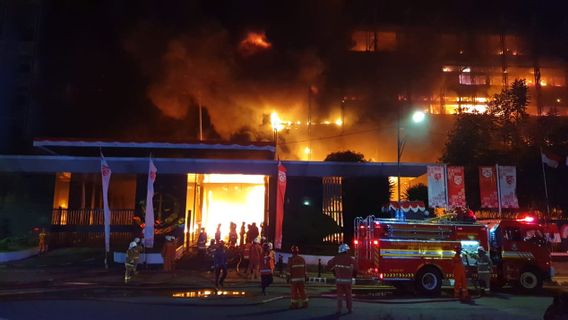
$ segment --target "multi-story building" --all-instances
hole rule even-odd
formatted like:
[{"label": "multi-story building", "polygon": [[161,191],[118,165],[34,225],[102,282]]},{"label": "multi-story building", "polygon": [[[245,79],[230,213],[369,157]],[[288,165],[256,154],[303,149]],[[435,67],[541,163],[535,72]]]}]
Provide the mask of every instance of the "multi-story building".
[{"label": "multi-story building", "polygon": [[42,0],[0,0],[0,138],[0,152],[10,152],[21,150],[22,146],[30,147],[32,139],[32,111],[34,104],[34,93],[38,70],[38,50],[40,35],[40,28],[42,17]]},{"label": "multi-story building", "polygon": [[460,112],[484,112],[491,97],[516,79],[524,79],[529,87],[529,99],[528,112],[532,115],[544,115],[552,112],[561,115],[568,115],[567,86],[568,69],[563,53],[553,49],[561,48],[558,44],[562,39],[549,38],[547,43],[534,38],[538,36],[520,32],[499,32],[484,30],[472,30],[453,32],[451,27],[444,30],[422,27],[381,26],[358,28],[352,32],[352,46],[350,50],[352,62],[365,67],[365,73],[372,74],[377,87],[386,87],[394,85],[390,94],[414,107],[419,106],[433,114],[454,114]]}]

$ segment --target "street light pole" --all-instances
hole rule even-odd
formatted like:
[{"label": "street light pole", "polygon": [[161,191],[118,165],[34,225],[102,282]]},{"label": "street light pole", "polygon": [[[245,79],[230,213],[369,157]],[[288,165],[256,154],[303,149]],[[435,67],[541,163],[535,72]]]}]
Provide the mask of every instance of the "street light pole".
[{"label": "street light pole", "polygon": [[[398,205],[397,211],[402,209],[401,208],[401,199],[400,194],[401,190],[400,181],[400,165],[401,153],[400,126],[400,108],[398,109],[397,124],[397,207]],[[397,219],[399,218],[399,214],[394,215]]]}]

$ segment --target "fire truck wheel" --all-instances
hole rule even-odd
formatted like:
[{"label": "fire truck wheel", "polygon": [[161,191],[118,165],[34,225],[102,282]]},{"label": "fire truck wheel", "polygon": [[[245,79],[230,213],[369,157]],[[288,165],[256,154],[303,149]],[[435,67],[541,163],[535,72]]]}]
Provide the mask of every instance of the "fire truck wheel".
[{"label": "fire truck wheel", "polygon": [[525,291],[535,291],[541,288],[543,283],[542,278],[539,274],[537,270],[529,268],[522,271],[519,277],[518,284],[519,288]]},{"label": "fire truck wheel", "polygon": [[416,286],[418,291],[424,294],[431,295],[439,294],[441,289],[442,281],[442,277],[440,271],[434,267],[426,267],[421,269],[417,275],[416,280]]}]

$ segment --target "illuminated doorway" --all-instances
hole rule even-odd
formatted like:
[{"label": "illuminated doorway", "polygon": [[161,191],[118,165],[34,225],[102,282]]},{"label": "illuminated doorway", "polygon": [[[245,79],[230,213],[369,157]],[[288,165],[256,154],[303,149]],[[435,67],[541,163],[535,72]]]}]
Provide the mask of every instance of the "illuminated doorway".
[{"label": "illuminated doorway", "polygon": [[187,205],[186,212],[192,212],[188,217],[186,227],[186,243],[195,244],[200,226],[205,228],[209,238],[213,238],[218,224],[221,224],[221,235],[223,240],[228,241],[231,221],[237,225],[237,233],[239,233],[242,222],[246,225],[254,223],[260,228],[260,224],[265,221],[267,204],[267,189],[268,177],[263,175],[219,174],[187,174]]}]

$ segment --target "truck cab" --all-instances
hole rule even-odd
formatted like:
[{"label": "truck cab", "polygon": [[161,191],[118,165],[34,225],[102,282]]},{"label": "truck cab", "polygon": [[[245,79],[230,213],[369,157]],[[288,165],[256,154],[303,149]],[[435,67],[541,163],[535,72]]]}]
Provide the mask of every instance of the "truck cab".
[{"label": "truck cab", "polygon": [[494,263],[499,269],[498,275],[495,281],[498,285],[506,283],[510,283],[522,289],[529,291],[535,290],[541,288],[544,280],[550,279],[552,272],[550,254],[544,234],[544,226],[540,225],[532,217],[525,217],[525,218],[513,220],[503,220],[498,222],[491,227],[489,232],[490,248],[490,255]]}]

